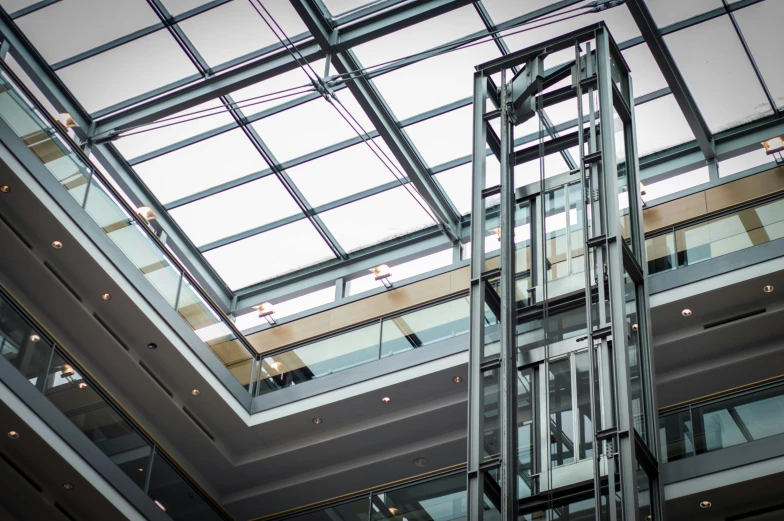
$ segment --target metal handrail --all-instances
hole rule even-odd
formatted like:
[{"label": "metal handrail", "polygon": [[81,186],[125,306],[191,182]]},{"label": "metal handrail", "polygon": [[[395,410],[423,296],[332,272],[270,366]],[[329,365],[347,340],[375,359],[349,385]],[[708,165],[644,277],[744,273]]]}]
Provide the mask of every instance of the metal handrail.
[{"label": "metal handrail", "polygon": [[697,405],[707,404],[715,401],[718,399],[741,394],[746,394],[746,391],[772,387],[772,384],[784,384],[784,375],[780,375],[774,377],[743,385],[732,388],[674,404],[660,408],[658,412],[661,415],[668,416]]},{"label": "metal handrail", "polygon": [[[62,131],[61,124],[54,119],[27,87],[7,65],[4,60],[0,60],[0,68],[12,80],[15,85],[35,107],[36,111],[45,118],[50,127],[68,144],[70,149],[76,153],[86,166],[90,168],[92,176],[97,176],[102,182],[105,189],[109,191],[116,201],[129,215],[138,216],[137,209],[132,207],[117,190],[112,183],[107,181],[103,173],[95,166],[87,155],[68,133]],[[176,266],[191,285],[208,304],[254,358],[258,358],[258,353],[249,343],[246,338],[236,327],[234,323],[224,312],[218,303],[202,288],[200,283],[191,275],[189,271],[176,256],[169,253],[165,244],[149,226],[139,226],[144,232],[156,245],[169,260]]]}]

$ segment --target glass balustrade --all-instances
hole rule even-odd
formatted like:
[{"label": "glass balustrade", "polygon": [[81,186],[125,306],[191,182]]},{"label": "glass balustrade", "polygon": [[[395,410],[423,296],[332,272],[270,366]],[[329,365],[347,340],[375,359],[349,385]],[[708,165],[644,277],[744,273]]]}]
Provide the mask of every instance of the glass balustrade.
[{"label": "glass balustrade", "polygon": [[665,462],[669,462],[759,440],[784,433],[784,381],[746,390],[703,402],[696,403],[674,410],[660,413],[660,429],[661,451]]},{"label": "glass balustrade", "polygon": [[246,388],[250,385],[252,367],[255,356],[238,337],[226,319],[210,304],[201,291],[189,278],[163,244],[153,238],[154,234],[145,219],[129,211],[110,190],[95,167],[82,157],[61,134],[65,129],[52,124],[15,82],[7,71],[0,69],[0,116],[66,190],[167,302],[185,321],[230,371],[233,376]]},{"label": "glass balustrade", "polygon": [[228,519],[160,450],[155,444],[80,368],[68,355],[21,313],[4,295],[0,294],[0,356],[14,367],[65,416],[104,454],[118,467],[163,510],[174,520],[203,521],[223,520]]}]

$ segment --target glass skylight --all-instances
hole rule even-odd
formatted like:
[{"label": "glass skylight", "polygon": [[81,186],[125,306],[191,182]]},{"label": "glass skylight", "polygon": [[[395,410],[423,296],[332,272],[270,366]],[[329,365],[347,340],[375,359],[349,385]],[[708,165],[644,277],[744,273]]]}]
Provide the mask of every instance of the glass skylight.
[{"label": "glass skylight", "polygon": [[757,65],[778,108],[784,108],[784,66],[782,68],[781,51],[784,46],[784,33],[781,29],[781,22],[784,18],[784,2],[767,1],[755,4],[735,12],[736,19],[746,41],[755,59]]},{"label": "glass skylight", "polygon": [[[248,174],[266,169],[267,165],[240,128],[235,129],[137,165],[133,167],[162,203],[167,203]],[[227,163],[226,158],[232,158]]]},{"label": "glass skylight", "polygon": [[162,2],[171,15],[176,16],[206,4],[210,3],[211,0],[162,0]]},{"label": "glass skylight", "polygon": [[775,161],[772,156],[768,155],[762,147],[752,151],[732,158],[721,160],[719,166],[719,177],[726,177],[753,168],[764,165],[775,166]]},{"label": "glass skylight", "polygon": [[[470,155],[472,151],[472,107],[469,105],[404,128],[406,133],[420,152],[425,161],[431,168],[442,164],[454,159]],[[433,136],[438,136],[438,139],[433,139]]]},{"label": "glass skylight", "polygon": [[666,81],[655,61],[647,44],[643,43],[622,51],[623,56],[631,70],[634,94],[635,98],[667,87]]},{"label": "glass skylight", "polygon": [[722,4],[722,0],[690,0],[686,1],[678,0],[649,0],[646,3],[657,25],[661,28],[669,25],[701,14],[711,10],[721,8]]},{"label": "glass skylight", "polygon": [[693,134],[677,103],[672,94],[635,107],[637,147],[640,157],[672,147],[694,139]]},{"label": "glass skylight", "polygon": [[390,240],[436,224],[405,188],[399,187],[331,210],[321,215],[325,224],[332,232],[345,251],[352,252],[367,246]]}]

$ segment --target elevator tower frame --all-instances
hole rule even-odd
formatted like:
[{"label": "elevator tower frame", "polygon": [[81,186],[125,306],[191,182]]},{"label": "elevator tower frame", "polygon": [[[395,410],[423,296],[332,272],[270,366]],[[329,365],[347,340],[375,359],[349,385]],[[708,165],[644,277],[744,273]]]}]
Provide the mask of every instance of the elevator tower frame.
[{"label": "elevator tower frame", "polygon": [[[476,67],[474,86],[471,250],[468,469],[468,520],[569,519],[571,513],[612,521],[663,519],[657,456],[659,452],[643,228],[631,72],[603,22]],[[537,141],[515,142],[515,127],[538,125]],[[548,110],[561,116],[556,126],[547,115]],[[563,160],[568,171],[556,167]]]}]

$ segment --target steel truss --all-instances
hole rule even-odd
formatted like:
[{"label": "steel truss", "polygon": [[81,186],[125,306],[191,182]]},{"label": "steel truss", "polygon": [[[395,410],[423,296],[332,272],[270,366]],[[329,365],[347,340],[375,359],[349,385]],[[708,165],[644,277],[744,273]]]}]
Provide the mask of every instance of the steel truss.
[{"label": "steel truss", "polygon": [[[657,457],[658,441],[642,215],[634,124],[634,101],[629,70],[603,22],[477,67],[475,76],[472,220],[470,361],[469,365],[468,520],[497,519],[508,521],[527,516],[568,519],[570,496],[578,490],[579,500],[591,499],[594,519],[617,521],[663,519]],[[575,120],[584,122],[571,133],[554,137],[539,116],[548,103],[576,99]],[[557,154],[577,145],[576,167],[567,177],[547,178],[546,155]],[[516,150],[513,130],[531,118],[540,120],[540,132],[535,145]],[[547,56],[572,49],[575,57],[568,66],[547,70],[544,66]],[[519,166],[538,161],[539,181],[525,186]],[[499,185],[485,167],[487,146],[500,158]],[[500,244],[500,261],[488,255],[496,239]],[[489,122],[500,117],[500,135],[496,135]],[[491,76],[502,78],[497,93]],[[493,100],[497,110],[487,110],[487,99]],[[554,89],[570,77],[570,85]]]}]

